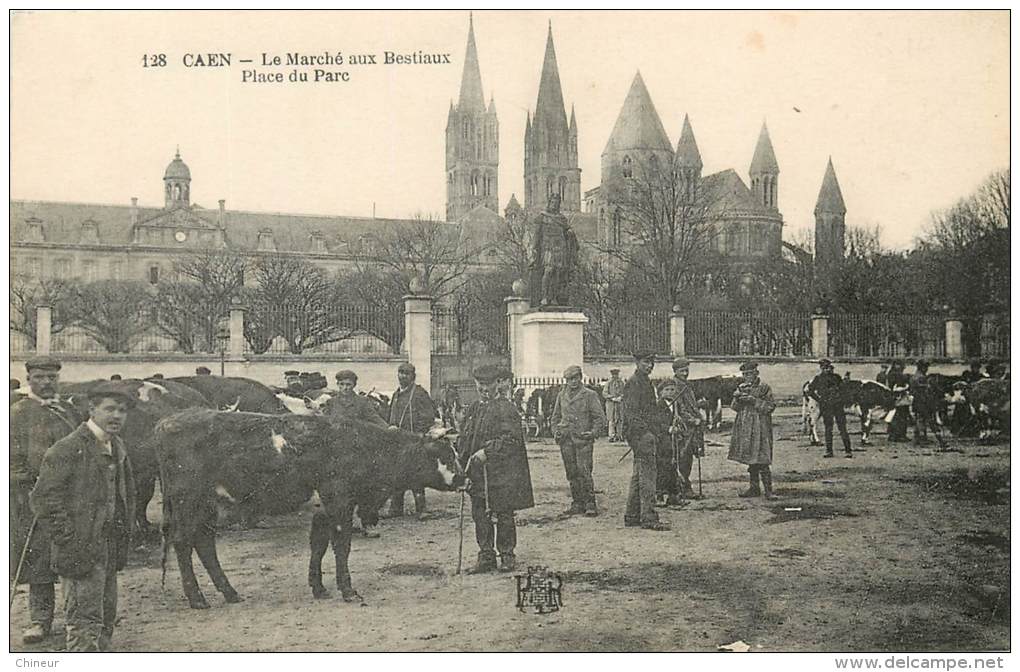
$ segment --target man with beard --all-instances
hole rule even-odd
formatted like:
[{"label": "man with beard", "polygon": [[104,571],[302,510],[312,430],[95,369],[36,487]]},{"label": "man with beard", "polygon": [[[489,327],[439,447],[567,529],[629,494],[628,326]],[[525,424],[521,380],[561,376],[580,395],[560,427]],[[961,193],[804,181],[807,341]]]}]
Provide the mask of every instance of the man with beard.
[{"label": "man with beard", "polygon": [[[399,364],[397,374],[399,387],[392,395],[389,410],[389,426],[394,427],[422,435],[434,425],[437,414],[435,406],[428,392],[415,382],[416,370],[413,364],[406,362]],[[404,515],[404,502],[406,491],[402,490],[393,492],[387,517],[399,517]],[[424,519],[426,512],[425,493],[424,489],[413,492],[416,514],[419,519]]]},{"label": "man with beard", "polygon": [[26,361],[28,393],[21,396],[10,408],[10,458],[9,469],[10,571],[12,579],[21,564],[18,584],[29,584],[29,610],[30,624],[23,634],[24,643],[38,643],[50,634],[54,613],[56,576],[50,568],[49,537],[35,522],[29,504],[29,494],[38,477],[41,462],[47,450],[55,443],[72,432],[78,424],[78,418],[72,406],[59,399],[57,392],[61,362],[49,356],[40,356]]}]

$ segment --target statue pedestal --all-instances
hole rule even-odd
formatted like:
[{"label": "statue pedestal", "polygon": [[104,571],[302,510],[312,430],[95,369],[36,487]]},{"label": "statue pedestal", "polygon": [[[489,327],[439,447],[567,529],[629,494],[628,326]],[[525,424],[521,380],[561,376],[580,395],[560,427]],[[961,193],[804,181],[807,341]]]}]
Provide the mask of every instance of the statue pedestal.
[{"label": "statue pedestal", "polygon": [[583,366],[584,361],[583,342],[583,330],[588,318],[581,312],[569,309],[564,311],[537,311],[529,313],[520,318],[522,352],[520,358],[520,369],[514,373],[522,378],[561,378],[565,368],[571,365]]}]

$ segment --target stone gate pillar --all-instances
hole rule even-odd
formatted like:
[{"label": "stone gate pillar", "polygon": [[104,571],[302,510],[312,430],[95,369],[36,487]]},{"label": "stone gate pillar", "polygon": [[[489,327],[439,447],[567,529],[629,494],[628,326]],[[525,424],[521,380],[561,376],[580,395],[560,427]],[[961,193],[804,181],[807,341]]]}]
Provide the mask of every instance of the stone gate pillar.
[{"label": "stone gate pillar", "polygon": [[670,317],[670,349],[673,357],[685,357],[685,316],[680,312],[678,307],[674,307]]},{"label": "stone gate pillar", "polygon": [[829,356],[828,331],[828,316],[821,314],[814,314],[811,319],[812,325],[812,355],[816,358],[824,358]]},{"label": "stone gate pillar", "polygon": [[245,308],[238,304],[233,304],[230,309],[229,318],[229,342],[227,354],[232,357],[240,358],[243,357],[245,340],[244,333],[244,318]]},{"label": "stone gate pillar", "polygon": [[416,368],[416,382],[431,393],[432,318],[432,296],[423,294],[409,294],[404,297],[405,344],[408,361]]},{"label": "stone gate pillar", "polygon": [[50,354],[51,346],[52,310],[50,306],[41,305],[36,307],[36,354],[41,355]]},{"label": "stone gate pillar", "polygon": [[521,375],[523,347],[523,335],[521,323],[522,318],[527,314],[530,304],[526,297],[514,294],[505,299],[506,311],[506,318],[508,322],[508,348],[510,352],[510,359],[511,370],[516,376]]},{"label": "stone gate pillar", "polygon": [[961,359],[965,356],[962,338],[963,323],[959,318],[953,317],[948,317],[945,322],[945,331],[946,357],[954,359]]}]

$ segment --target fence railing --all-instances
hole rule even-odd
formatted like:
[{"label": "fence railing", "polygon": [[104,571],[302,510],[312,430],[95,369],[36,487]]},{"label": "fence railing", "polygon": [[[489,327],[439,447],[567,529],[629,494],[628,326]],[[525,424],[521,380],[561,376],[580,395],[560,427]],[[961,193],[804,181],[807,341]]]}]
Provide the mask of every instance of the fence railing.
[{"label": "fence railing", "polygon": [[284,306],[255,306],[247,308],[244,318],[245,352],[256,354],[286,354],[321,353],[336,354],[399,353],[404,335],[404,319],[402,305],[391,308],[351,305],[341,305],[327,309],[303,309]]},{"label": "fence railing", "polygon": [[842,314],[836,313],[828,317],[829,345],[830,356],[845,357],[944,357],[946,350],[944,318],[937,316],[910,314]]},{"label": "fence railing", "polygon": [[811,357],[812,335],[811,315],[791,313],[743,313],[698,311],[687,314],[685,321],[685,350],[688,355]]},{"label": "fence railing", "polygon": [[642,350],[665,353],[670,352],[670,313],[663,311],[617,311],[610,313],[597,313],[585,310],[585,314],[589,319],[584,328],[584,353],[591,355],[612,355],[633,353]]},{"label": "fence railing", "polygon": [[508,329],[508,320],[503,306],[481,309],[468,310],[450,306],[434,305],[432,311],[432,354],[501,354],[509,352]]},{"label": "fence railing", "polygon": [[965,339],[965,344],[968,356],[972,357],[995,358],[1008,358],[1010,354],[1010,314],[989,314],[981,317],[978,329],[978,342],[976,348]]}]

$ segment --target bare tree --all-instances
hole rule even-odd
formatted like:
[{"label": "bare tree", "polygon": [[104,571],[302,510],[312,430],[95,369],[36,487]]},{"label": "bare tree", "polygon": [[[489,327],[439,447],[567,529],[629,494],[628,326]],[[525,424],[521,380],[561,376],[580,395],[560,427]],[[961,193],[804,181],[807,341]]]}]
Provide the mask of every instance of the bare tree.
[{"label": "bare tree", "polygon": [[51,335],[59,334],[67,325],[66,318],[66,302],[70,295],[71,286],[65,281],[58,279],[45,279],[37,281],[17,276],[12,279],[10,290],[10,329],[23,335],[27,341],[27,346],[34,349],[37,336],[37,308],[43,305],[51,307]]},{"label": "bare tree", "polygon": [[713,218],[722,215],[713,208],[720,201],[715,193],[702,187],[701,180],[685,180],[671,164],[663,165],[653,159],[634,162],[632,177],[617,177],[608,187],[613,205],[618,208],[623,239],[620,244],[601,244],[602,251],[636,273],[665,309],[680,303],[684,290],[696,280],[702,271],[699,262],[711,248],[716,232]]},{"label": "bare tree", "polygon": [[66,304],[67,320],[100,344],[110,353],[128,353],[150,326],[149,313],[151,298],[148,288],[144,283],[120,281],[100,281],[72,288]]}]

